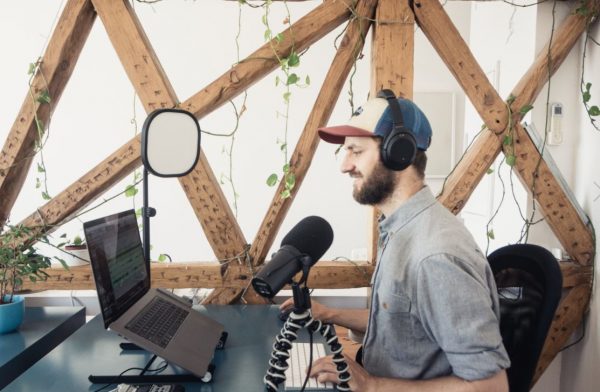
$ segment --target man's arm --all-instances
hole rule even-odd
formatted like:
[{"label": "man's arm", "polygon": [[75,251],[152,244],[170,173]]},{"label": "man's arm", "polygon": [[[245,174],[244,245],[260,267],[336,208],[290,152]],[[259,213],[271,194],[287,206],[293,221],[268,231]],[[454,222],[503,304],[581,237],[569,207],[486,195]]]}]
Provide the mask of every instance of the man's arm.
[{"label": "man's arm", "polygon": [[[508,392],[508,384],[505,369],[488,378],[472,381],[468,381],[455,376],[448,376],[427,380],[414,380],[383,378],[372,376],[361,366],[346,355],[344,355],[351,377],[349,384],[352,392],[395,392],[399,391],[408,392],[414,391],[423,392]],[[338,382],[337,368],[330,355],[314,362],[310,375],[317,378],[319,382]]]},{"label": "man's arm", "polygon": [[[331,308],[323,305],[315,301],[311,301],[311,310],[314,318],[326,323],[335,324],[359,332],[366,332],[369,316],[369,309],[345,309]],[[282,311],[293,308],[293,299],[290,298],[281,304],[280,308]]]}]

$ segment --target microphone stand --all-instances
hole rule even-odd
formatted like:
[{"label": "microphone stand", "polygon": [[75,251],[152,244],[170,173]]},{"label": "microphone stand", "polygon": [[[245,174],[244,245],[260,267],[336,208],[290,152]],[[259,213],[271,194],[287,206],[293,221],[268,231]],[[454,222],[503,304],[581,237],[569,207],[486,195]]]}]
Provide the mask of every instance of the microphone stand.
[{"label": "microphone stand", "polygon": [[350,377],[349,368],[342,354],[342,346],[339,342],[333,324],[324,323],[312,317],[311,308],[310,292],[306,284],[310,267],[313,265],[310,256],[304,255],[297,260],[302,264],[303,276],[299,282],[291,281],[294,304],[294,309],[289,315],[282,329],[275,339],[267,372],[263,379],[267,392],[276,392],[280,383],[286,380],[285,371],[289,368],[288,361],[292,344],[298,337],[298,333],[300,329],[306,328],[310,335],[312,344],[312,334],[318,331],[325,339],[333,355],[333,360],[337,368],[339,384],[337,386],[337,391],[350,391],[349,383]]}]

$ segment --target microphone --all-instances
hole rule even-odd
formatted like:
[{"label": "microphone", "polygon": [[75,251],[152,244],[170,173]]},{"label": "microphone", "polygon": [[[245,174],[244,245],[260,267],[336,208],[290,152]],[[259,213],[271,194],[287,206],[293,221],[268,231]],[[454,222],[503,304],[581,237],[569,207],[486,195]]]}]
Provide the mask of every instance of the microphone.
[{"label": "microphone", "polygon": [[309,268],[315,264],[331,245],[333,240],[333,231],[329,223],[323,218],[316,216],[310,216],[303,219],[293,227],[289,233],[283,238],[280,248],[265,265],[252,280],[253,289],[263,297],[271,298],[277,294],[283,286],[291,281],[295,274],[303,269],[307,276]]}]

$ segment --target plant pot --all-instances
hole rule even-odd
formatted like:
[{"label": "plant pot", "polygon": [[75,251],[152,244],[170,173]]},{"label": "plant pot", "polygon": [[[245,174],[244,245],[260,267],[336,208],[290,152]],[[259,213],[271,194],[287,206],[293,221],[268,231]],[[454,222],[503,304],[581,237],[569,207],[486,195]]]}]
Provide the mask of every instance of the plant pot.
[{"label": "plant pot", "polygon": [[[60,256],[65,262],[69,266],[78,266],[90,264],[89,263],[90,258],[88,249],[86,245],[66,245],[63,249],[70,254],[64,254]],[[52,260],[52,265],[56,267],[61,265],[60,262]]]},{"label": "plant pot", "polygon": [[[24,297],[15,295],[11,303],[5,304],[0,305],[0,334],[4,334],[12,332],[19,328],[23,320],[25,304]],[[9,296],[5,296],[4,299],[8,300]]]}]

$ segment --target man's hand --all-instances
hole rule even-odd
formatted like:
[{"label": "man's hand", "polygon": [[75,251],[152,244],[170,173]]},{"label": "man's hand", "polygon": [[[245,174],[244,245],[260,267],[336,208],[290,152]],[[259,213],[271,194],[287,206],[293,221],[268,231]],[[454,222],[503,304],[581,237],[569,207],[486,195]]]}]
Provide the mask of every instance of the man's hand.
[{"label": "man's hand", "polygon": [[[343,354],[345,360],[349,367],[350,378],[349,385],[352,391],[357,392],[368,392],[376,390],[376,378],[368,373],[365,369],[352,359],[345,354]],[[337,384],[341,383],[338,378],[337,366],[333,361],[333,356],[326,356],[315,361],[313,364],[310,375],[311,377],[315,377],[319,382],[332,382]]]},{"label": "man's hand", "polygon": [[[326,314],[328,314],[329,308],[317,302],[318,301],[311,300],[311,311],[313,318],[314,318],[323,322],[329,323],[330,321],[326,319]],[[292,310],[294,306],[293,298],[289,298],[280,305],[280,311]]]}]

